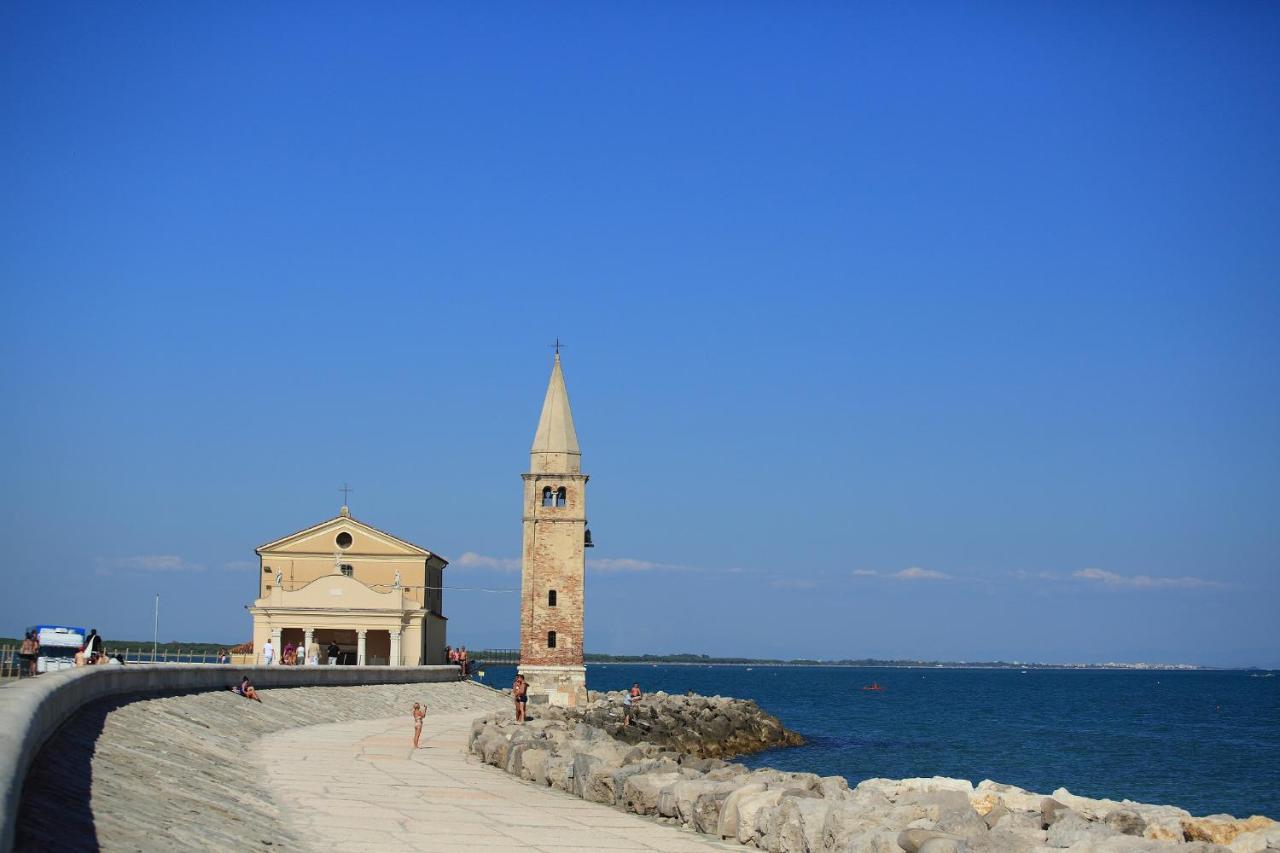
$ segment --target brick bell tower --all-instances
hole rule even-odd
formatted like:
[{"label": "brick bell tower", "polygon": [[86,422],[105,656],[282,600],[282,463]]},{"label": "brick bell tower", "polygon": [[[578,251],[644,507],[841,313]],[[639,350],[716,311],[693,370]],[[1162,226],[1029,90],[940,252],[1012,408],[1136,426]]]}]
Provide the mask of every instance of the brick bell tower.
[{"label": "brick bell tower", "polygon": [[528,681],[530,702],[572,707],[586,702],[586,677],[583,654],[585,547],[591,547],[586,515],[586,485],[589,477],[581,472],[581,457],[557,347],[551,375],[531,451],[530,473],[524,474],[520,671]]}]

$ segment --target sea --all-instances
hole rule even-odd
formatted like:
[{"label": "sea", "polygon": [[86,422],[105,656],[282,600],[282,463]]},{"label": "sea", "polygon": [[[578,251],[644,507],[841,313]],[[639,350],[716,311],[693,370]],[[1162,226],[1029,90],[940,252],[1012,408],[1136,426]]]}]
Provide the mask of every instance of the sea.
[{"label": "sea", "polygon": [[[1280,820],[1280,677],[1256,671],[1200,670],[1193,671],[831,667],[794,666],[588,664],[588,687],[593,690],[621,690],[638,681],[645,692],[694,693],[751,699],[808,740],[804,746],[773,750],[738,759],[749,766],[844,776],[852,786],[862,779],[943,776],[979,781],[985,778],[1046,794],[1062,786],[1080,796],[1176,805],[1198,815],[1226,813],[1241,817],[1260,813]],[[482,682],[509,688],[514,667],[487,667]],[[876,683],[883,691],[863,690]]]}]

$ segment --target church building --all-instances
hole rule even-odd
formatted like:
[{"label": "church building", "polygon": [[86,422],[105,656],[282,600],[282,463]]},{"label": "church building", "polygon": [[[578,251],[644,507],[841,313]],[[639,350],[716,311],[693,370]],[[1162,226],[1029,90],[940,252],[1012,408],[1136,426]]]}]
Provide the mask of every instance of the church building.
[{"label": "church building", "polygon": [[581,472],[581,458],[558,349],[532,447],[529,473],[524,474],[520,671],[528,681],[530,701],[570,707],[586,703],[586,676],[583,653],[585,548],[592,546],[586,518],[586,485],[589,477]]},{"label": "church building", "polygon": [[307,646],[314,640],[321,648],[321,663],[327,662],[324,650],[333,642],[340,647],[339,663],[359,665],[412,665],[445,663],[446,619],[442,613],[442,583],[445,558],[351,517],[345,504],[338,516],[259,547],[258,598],[248,609],[252,616],[254,652],[260,656],[265,641],[270,638],[278,658],[286,644]]}]

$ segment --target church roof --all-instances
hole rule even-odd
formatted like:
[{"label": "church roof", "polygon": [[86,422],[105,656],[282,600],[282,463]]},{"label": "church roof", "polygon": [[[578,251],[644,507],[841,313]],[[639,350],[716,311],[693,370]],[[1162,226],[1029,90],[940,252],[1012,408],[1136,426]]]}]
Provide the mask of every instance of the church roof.
[{"label": "church roof", "polygon": [[532,453],[557,453],[580,454],[579,446],[574,425],[559,354],[557,352],[532,448]]},{"label": "church roof", "polygon": [[339,515],[262,545],[255,549],[255,553],[279,549],[294,540],[302,538],[337,522],[345,521],[376,535],[389,539],[426,557],[435,557],[443,561],[447,565],[448,561],[428,549],[389,533],[351,516],[347,507],[343,506]]}]

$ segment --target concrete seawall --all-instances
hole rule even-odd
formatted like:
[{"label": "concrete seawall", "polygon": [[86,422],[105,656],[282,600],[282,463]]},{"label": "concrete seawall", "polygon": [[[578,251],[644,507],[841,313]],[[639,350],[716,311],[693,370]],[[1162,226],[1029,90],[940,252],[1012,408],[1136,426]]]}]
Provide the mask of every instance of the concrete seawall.
[{"label": "concrete seawall", "polygon": [[14,848],[17,822],[26,776],[42,746],[80,709],[100,700],[161,694],[224,691],[247,674],[259,689],[298,687],[349,687],[384,684],[419,684],[457,681],[457,667],[246,667],[215,665],[131,665],[90,667],[49,674],[0,689],[0,850],[8,851]]}]

